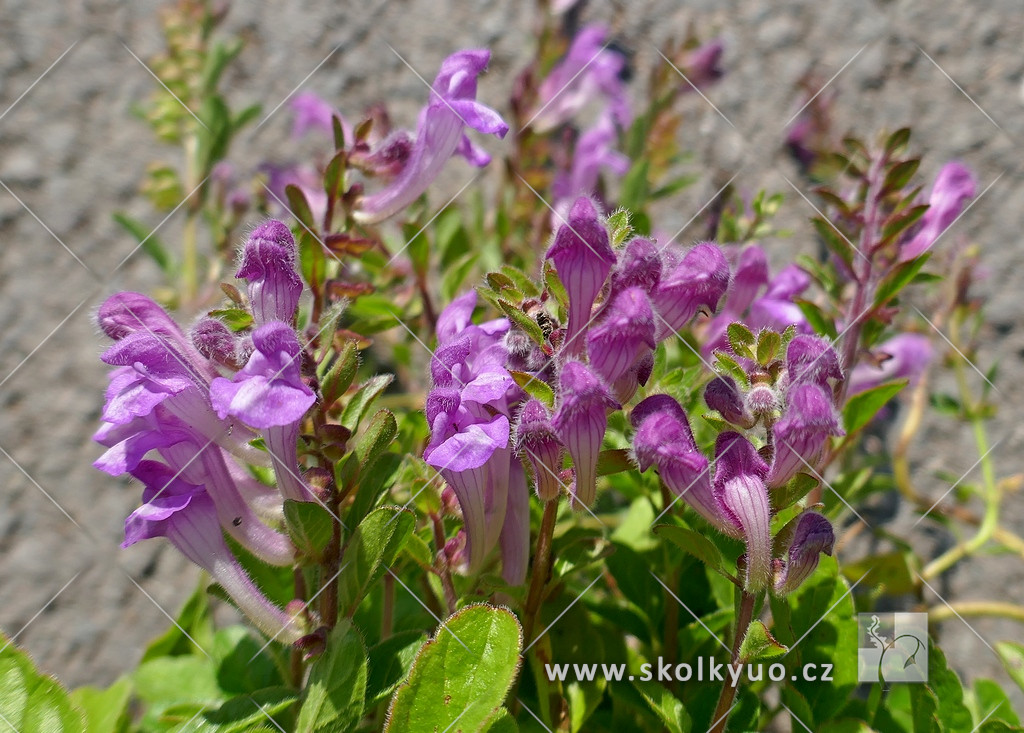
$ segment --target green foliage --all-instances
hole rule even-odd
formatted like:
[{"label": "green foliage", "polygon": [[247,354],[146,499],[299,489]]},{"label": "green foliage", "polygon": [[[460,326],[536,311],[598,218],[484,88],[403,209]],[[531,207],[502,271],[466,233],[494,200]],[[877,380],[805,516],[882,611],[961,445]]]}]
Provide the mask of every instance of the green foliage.
[{"label": "green foliage", "polygon": [[366,697],[367,677],[367,656],[362,637],[348,622],[343,620],[328,636],[326,650],[311,666],[309,681],[304,691],[296,729],[297,733],[329,733],[335,731],[351,730],[362,716]]},{"label": "green foliage", "polygon": [[418,732],[442,730],[458,723],[460,730],[481,730],[496,717],[519,668],[519,653],[522,646],[522,631],[516,618],[509,610],[474,604],[456,612],[441,625],[435,637],[421,646],[406,682],[399,686],[390,704],[386,731]]}]

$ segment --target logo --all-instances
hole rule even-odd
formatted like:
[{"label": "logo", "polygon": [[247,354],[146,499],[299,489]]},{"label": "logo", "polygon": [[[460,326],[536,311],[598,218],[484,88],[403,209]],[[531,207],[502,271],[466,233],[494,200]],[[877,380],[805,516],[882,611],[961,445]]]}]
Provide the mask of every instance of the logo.
[{"label": "logo", "polygon": [[858,614],[859,639],[858,648],[858,681],[863,682],[926,682],[928,678],[928,618],[926,613],[866,613]]}]

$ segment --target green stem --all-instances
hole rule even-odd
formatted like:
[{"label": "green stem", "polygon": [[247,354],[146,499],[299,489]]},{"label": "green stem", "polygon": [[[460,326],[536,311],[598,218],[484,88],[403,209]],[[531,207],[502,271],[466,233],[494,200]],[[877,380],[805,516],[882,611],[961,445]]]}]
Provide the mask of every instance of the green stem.
[{"label": "green stem", "polygon": [[538,613],[540,609],[544,587],[549,579],[551,567],[551,547],[558,508],[558,500],[554,499],[545,503],[541,526],[538,534],[536,551],[531,571],[530,585],[524,609],[524,638],[526,645],[533,641],[533,633]]},{"label": "green stem", "polygon": [[[994,466],[990,458],[990,448],[982,414],[979,405],[973,404],[973,397],[967,379],[966,368],[961,358],[954,361],[954,370],[962,404],[971,421],[977,451],[981,457],[980,462],[983,480],[983,496],[985,510],[978,529],[973,537],[954,546],[927,565],[922,572],[922,577],[926,580],[936,577],[950,568],[961,559],[976,552],[992,539],[998,528],[1001,492],[996,479]],[[959,332],[963,317],[959,312],[951,320],[951,340],[956,350],[960,351]]]},{"label": "green stem", "polygon": [[[744,590],[742,594],[737,619],[732,649],[730,666],[733,667],[740,662],[739,654],[742,643],[753,619],[753,613],[757,598],[753,595]],[[729,715],[739,685],[732,685],[731,676],[724,681],[716,709],[712,719],[713,725],[708,733],[724,733]]]},{"label": "green stem", "polygon": [[954,602],[948,605],[942,604],[928,610],[929,619],[933,621],[940,621],[949,620],[958,616],[968,616],[1001,617],[1024,623],[1024,606],[1006,602],[992,601],[964,601],[960,602]]}]

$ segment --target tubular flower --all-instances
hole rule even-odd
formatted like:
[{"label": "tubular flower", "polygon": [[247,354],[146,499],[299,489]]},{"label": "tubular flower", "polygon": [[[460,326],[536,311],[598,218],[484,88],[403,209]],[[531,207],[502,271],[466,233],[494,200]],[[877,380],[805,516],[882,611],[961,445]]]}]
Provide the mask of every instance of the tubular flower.
[{"label": "tubular flower", "polygon": [[255,585],[229,549],[222,535],[215,506],[206,489],[183,480],[168,466],[156,461],[144,460],[133,469],[132,475],[144,483],[143,504],[126,519],[124,547],[158,536],[164,536],[193,563],[206,570],[234,601],[242,612],[267,636],[289,643],[296,641],[304,633],[297,621],[271,603]]},{"label": "tubular flower", "polygon": [[703,308],[714,313],[721,298],[728,288],[730,275],[728,263],[717,245],[705,242],[697,245],[680,257],[668,259],[657,286],[652,290],[651,299],[659,317],[659,340],[680,330]]},{"label": "tubular flower", "polygon": [[560,481],[558,475],[562,466],[563,447],[555,433],[550,414],[546,407],[538,399],[531,399],[525,402],[520,412],[515,432],[515,449],[517,454],[526,458],[532,469],[537,496],[542,501],[550,501],[556,499],[559,494]]},{"label": "tubular flower", "polygon": [[631,124],[632,114],[622,76],[626,68],[626,59],[622,54],[608,47],[606,27],[598,25],[584,27],[575,37],[564,59],[558,63],[541,83],[538,91],[539,107],[532,120],[532,126],[538,132],[546,132],[570,120],[597,98],[617,125],[624,128]]},{"label": "tubular flower", "polygon": [[970,169],[960,162],[952,161],[943,166],[936,177],[928,201],[929,207],[922,217],[918,228],[911,238],[900,246],[899,261],[907,261],[919,256],[928,250],[938,238],[957,218],[962,212],[967,201],[974,197],[976,190],[975,179]]},{"label": "tubular flower", "polygon": [[620,291],[603,310],[598,322],[587,334],[587,351],[592,369],[598,373],[607,384],[613,384],[621,377],[646,353],[653,350],[656,346],[655,335],[656,326],[653,311],[646,293],[640,287],[632,287]]},{"label": "tubular flower", "polygon": [[777,546],[788,542],[788,546],[783,548],[783,556],[777,567],[772,591],[778,595],[786,595],[796,590],[814,571],[818,565],[821,553],[832,555],[835,539],[834,531],[830,522],[822,515],[811,510],[802,514],[781,531],[776,539]]},{"label": "tubular flower", "polygon": [[921,334],[904,332],[876,346],[874,350],[879,360],[874,364],[866,363],[858,363],[852,371],[848,390],[850,394],[866,391],[887,382],[898,379],[909,379],[913,385],[925,370],[933,357],[933,350],[930,339]]},{"label": "tubular flower", "polygon": [[564,347],[569,355],[579,355],[586,345],[583,335],[591,319],[591,312],[595,301],[616,259],[610,244],[608,232],[600,220],[597,208],[592,200],[586,197],[579,197],[572,206],[566,223],[558,228],[553,242],[545,257],[554,260],[555,266],[568,294],[569,302],[569,312]]},{"label": "tubular flower", "polygon": [[486,68],[490,55],[487,50],[466,50],[455,53],[445,59],[433,84],[429,103],[420,113],[416,137],[403,168],[386,188],[359,201],[353,216],[362,223],[376,223],[394,215],[418,198],[438,175],[446,162],[454,153],[461,152],[473,162],[482,163],[484,158],[464,135],[464,128],[468,127],[478,132],[504,137],[509,127],[495,111],[476,100],[477,78]]},{"label": "tubular flower", "polygon": [[568,361],[562,366],[559,378],[560,391],[558,408],[552,418],[552,425],[557,436],[565,446],[572,459],[575,471],[574,498],[584,506],[590,506],[596,497],[596,469],[602,443],[607,426],[607,410],[620,407],[602,381],[582,363],[577,361]]},{"label": "tubular flower", "polygon": [[799,472],[815,470],[822,458],[830,436],[839,436],[844,434],[839,425],[839,419],[830,392],[812,381],[791,386],[786,395],[786,405],[782,417],[774,427],[775,446],[775,456],[768,482],[770,487],[775,488],[783,486]]},{"label": "tubular flower", "polygon": [[294,239],[287,226],[276,220],[269,220],[255,227],[243,249],[235,277],[247,280],[249,299],[255,325],[259,326],[270,321],[292,322],[303,287],[296,268],[296,247]]}]

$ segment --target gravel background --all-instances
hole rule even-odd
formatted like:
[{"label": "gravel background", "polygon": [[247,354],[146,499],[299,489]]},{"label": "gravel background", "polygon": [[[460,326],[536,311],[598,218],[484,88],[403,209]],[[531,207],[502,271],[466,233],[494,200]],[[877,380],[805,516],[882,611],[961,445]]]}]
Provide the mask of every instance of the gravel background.
[{"label": "gravel background", "polygon": [[[157,145],[131,108],[153,92],[157,83],[136,59],[154,56],[161,46],[155,3],[72,2],[66,4],[3,0],[0,38],[0,318],[0,525],[0,627],[66,684],[106,684],[134,665],[145,643],[164,628],[195,580],[195,571],[158,541],[119,551],[123,518],[136,505],[136,494],[90,467],[100,450],[86,438],[96,426],[106,378],[97,357],[103,345],[90,322],[90,313],[105,294],[121,288],[149,290],[159,282],[154,267],[110,218],[115,210],[133,211],[155,228],[160,220],[135,195],[148,163],[158,158],[176,160],[174,150]],[[989,300],[980,356],[983,369],[998,359],[1001,414],[992,426],[995,460],[1003,475],[1023,471],[1024,426],[1016,417],[1024,405],[1015,381],[1023,376],[1024,340],[1020,294],[1024,285],[1024,190],[1021,164],[1024,15],[1017,0],[992,1],[958,12],[954,3],[774,0],[694,2],[591,3],[583,17],[610,21],[640,70],[660,62],[654,45],[693,26],[703,38],[725,35],[727,76],[706,94],[718,111],[692,94],[684,144],[695,150],[703,180],[680,196],[664,225],[687,221],[733,174],[742,191],[765,188],[789,194],[781,218],[798,236],[768,243],[775,261],[814,247],[804,218],[813,213],[785,180],[800,181],[780,148],[786,122],[795,110],[794,83],[810,68],[839,92],[838,126],[863,135],[911,123],[928,181],[941,164],[954,156],[974,167],[984,194],[942,242],[951,247],[958,238],[981,243],[990,276],[979,288]],[[442,57],[463,46],[488,46],[494,51],[490,72],[481,83],[481,98],[500,109],[513,75],[529,57],[534,16],[527,3],[397,0],[368,7],[346,2],[308,8],[297,1],[237,5],[226,25],[249,42],[228,82],[233,103],[261,102],[269,112],[301,83],[353,115],[377,99],[388,98],[397,121],[411,125],[426,90],[389,45],[429,80]],[[1024,566],[1019,557],[995,555],[965,562],[937,588],[946,599],[997,599],[1024,602]],[[963,474],[977,459],[969,429],[930,423],[915,447],[917,481],[936,498],[945,490],[935,471]],[[956,620],[940,629],[950,661],[961,673],[1005,677],[987,643],[1022,637],[1019,624],[971,619],[975,633]],[[236,161],[260,161],[281,149],[290,121],[283,109],[233,151]],[[1004,510],[1007,525],[1024,532],[1020,497],[1010,496]],[[173,216],[159,230],[165,241],[175,242],[181,217]],[[910,535],[927,548],[942,539],[925,531],[926,521]],[[455,179],[432,193],[439,204],[459,189]],[[901,512],[892,527],[901,531],[913,523]]]}]

